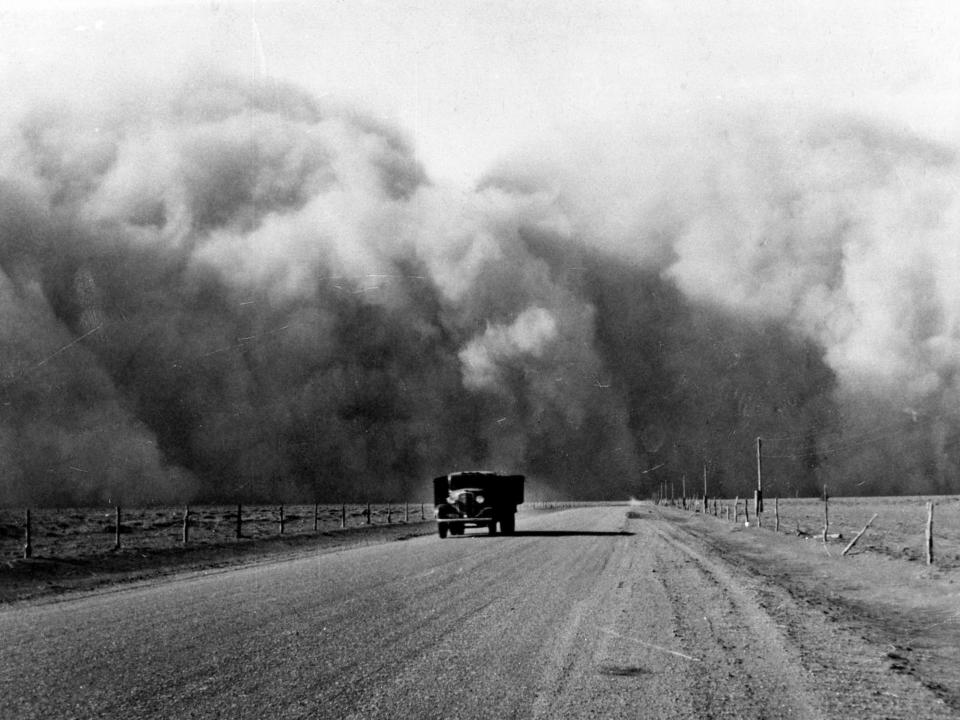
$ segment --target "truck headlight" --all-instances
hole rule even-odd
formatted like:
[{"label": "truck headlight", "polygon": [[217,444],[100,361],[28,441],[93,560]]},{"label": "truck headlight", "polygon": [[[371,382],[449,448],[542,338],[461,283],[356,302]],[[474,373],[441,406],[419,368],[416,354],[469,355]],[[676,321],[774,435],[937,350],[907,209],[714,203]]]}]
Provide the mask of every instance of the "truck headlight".
[{"label": "truck headlight", "polygon": [[477,504],[484,504],[485,500],[484,496],[479,494],[475,496],[475,500]]}]

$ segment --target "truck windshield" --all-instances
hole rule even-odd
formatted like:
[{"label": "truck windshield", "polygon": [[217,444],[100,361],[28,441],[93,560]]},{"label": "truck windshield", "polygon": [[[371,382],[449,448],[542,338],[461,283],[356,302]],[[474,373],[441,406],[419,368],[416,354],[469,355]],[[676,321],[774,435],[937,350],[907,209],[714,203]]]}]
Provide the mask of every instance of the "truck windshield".
[{"label": "truck windshield", "polygon": [[450,478],[450,490],[470,488],[482,488],[488,486],[494,477],[491,475],[477,473],[475,474],[466,474],[454,476]]}]

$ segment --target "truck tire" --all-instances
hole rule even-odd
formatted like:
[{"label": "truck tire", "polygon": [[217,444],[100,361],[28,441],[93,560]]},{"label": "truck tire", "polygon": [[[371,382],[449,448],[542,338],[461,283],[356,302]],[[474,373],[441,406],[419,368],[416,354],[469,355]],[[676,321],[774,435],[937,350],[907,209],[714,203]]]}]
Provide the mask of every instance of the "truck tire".
[{"label": "truck tire", "polygon": [[510,514],[501,516],[500,521],[500,528],[502,533],[506,535],[513,534],[515,530],[515,514]]},{"label": "truck tire", "polygon": [[461,523],[454,523],[450,525],[450,531],[451,535],[464,535],[464,525]]},{"label": "truck tire", "polygon": [[488,526],[489,534],[491,535],[495,535],[497,531],[497,523],[495,520],[490,522]]},{"label": "truck tire", "polygon": [[446,539],[448,530],[446,523],[438,523],[438,534],[441,539]]}]

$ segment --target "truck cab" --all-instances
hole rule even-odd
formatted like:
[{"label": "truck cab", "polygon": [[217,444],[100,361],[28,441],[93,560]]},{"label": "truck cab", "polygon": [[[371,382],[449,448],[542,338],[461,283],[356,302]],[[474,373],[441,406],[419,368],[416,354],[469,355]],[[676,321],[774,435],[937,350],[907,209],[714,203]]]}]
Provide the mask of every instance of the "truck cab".
[{"label": "truck cab", "polygon": [[448,535],[462,535],[466,527],[486,527],[490,534],[496,534],[498,525],[501,533],[512,534],[515,529],[515,515],[518,507],[523,501],[524,475],[503,475],[495,472],[479,470],[455,472],[434,479],[434,505],[440,539]]}]

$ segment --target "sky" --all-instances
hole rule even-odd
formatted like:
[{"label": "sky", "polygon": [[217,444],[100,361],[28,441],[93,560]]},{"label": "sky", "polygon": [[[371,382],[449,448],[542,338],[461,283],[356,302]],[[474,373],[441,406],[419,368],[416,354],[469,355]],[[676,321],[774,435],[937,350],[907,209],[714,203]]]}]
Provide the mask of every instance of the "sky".
[{"label": "sky", "polygon": [[129,81],[160,82],[199,62],[247,77],[290,80],[318,95],[349,102],[400,126],[409,136],[432,178],[470,184],[500,159],[533,144],[561,143],[571,134],[650,123],[668,127],[704,113],[738,112],[757,106],[775,107],[777,112],[850,112],[950,143],[960,140],[960,12],[953,3],[876,0],[865,2],[702,2],[533,0],[529,2],[321,0],[317,2],[251,1],[17,1],[0,4],[0,80],[23,94],[69,92],[90,98]]}]

